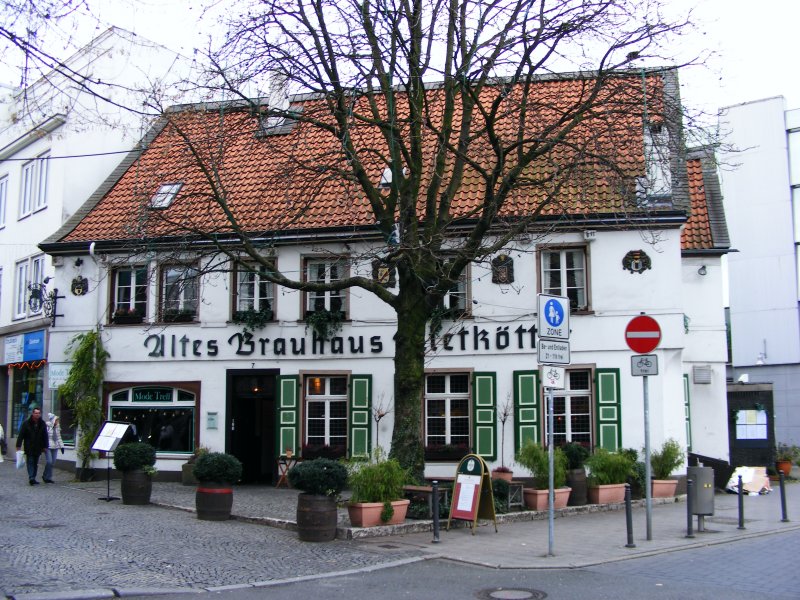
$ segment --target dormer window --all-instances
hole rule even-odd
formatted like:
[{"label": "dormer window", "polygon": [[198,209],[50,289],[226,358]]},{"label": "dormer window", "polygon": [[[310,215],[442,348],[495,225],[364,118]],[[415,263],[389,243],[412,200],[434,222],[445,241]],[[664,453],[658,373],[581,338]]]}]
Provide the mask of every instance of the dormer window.
[{"label": "dormer window", "polygon": [[153,196],[150,201],[150,208],[165,208],[169,207],[183,186],[183,183],[169,183],[161,185]]}]

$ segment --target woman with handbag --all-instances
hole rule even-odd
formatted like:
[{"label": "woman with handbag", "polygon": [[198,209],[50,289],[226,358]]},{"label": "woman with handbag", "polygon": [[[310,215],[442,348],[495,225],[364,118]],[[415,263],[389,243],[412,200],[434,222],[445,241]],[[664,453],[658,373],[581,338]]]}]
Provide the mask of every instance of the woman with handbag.
[{"label": "woman with handbag", "polygon": [[63,455],[64,451],[64,446],[60,429],[60,418],[52,413],[48,413],[46,422],[48,438],[48,447],[45,451],[45,455],[46,461],[43,478],[44,482],[50,484],[54,483],[52,478],[53,470],[59,450]]}]

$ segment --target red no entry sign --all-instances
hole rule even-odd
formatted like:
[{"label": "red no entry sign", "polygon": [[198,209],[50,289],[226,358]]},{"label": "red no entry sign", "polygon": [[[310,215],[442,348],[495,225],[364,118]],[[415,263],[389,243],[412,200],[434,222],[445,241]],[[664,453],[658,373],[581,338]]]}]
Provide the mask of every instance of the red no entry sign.
[{"label": "red no entry sign", "polygon": [[645,315],[641,315],[632,319],[627,326],[625,332],[625,340],[630,349],[636,353],[641,354],[646,354],[654,350],[660,342],[661,338],[661,331],[657,322],[651,317]]}]

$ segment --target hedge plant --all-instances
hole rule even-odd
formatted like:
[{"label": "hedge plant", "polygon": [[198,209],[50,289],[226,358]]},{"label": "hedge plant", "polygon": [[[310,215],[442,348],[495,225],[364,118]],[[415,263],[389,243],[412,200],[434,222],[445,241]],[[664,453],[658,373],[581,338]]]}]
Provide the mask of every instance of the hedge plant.
[{"label": "hedge plant", "polygon": [[602,448],[597,448],[594,453],[586,461],[586,466],[589,470],[588,481],[591,486],[615,484],[622,484],[627,482],[628,478],[632,473],[634,462],[628,455],[621,453],[614,453]]},{"label": "hedge plant", "polygon": [[293,487],[310,494],[329,496],[337,496],[344,488],[347,482],[347,470],[343,464],[327,458],[319,458],[301,462],[290,469],[288,473],[288,480]]},{"label": "hedge plant", "polygon": [[127,472],[152,467],[156,461],[156,455],[155,448],[150,444],[143,442],[133,442],[119,445],[113,453],[113,463],[115,468],[121,472]]},{"label": "hedge plant", "polygon": [[216,482],[232,484],[237,482],[241,479],[242,471],[242,464],[237,458],[229,454],[217,452],[208,452],[198,457],[193,466],[193,474],[198,481],[205,482]]}]

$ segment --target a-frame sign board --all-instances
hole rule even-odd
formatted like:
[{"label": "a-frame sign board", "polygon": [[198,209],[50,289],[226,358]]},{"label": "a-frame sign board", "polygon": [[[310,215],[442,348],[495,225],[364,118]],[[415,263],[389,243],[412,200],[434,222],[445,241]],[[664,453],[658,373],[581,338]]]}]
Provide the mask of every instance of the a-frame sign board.
[{"label": "a-frame sign board", "polygon": [[448,532],[453,518],[472,522],[471,528],[473,536],[478,519],[491,519],[494,523],[496,533],[497,527],[491,476],[487,464],[479,455],[469,454],[462,459],[457,468],[447,528]]}]

